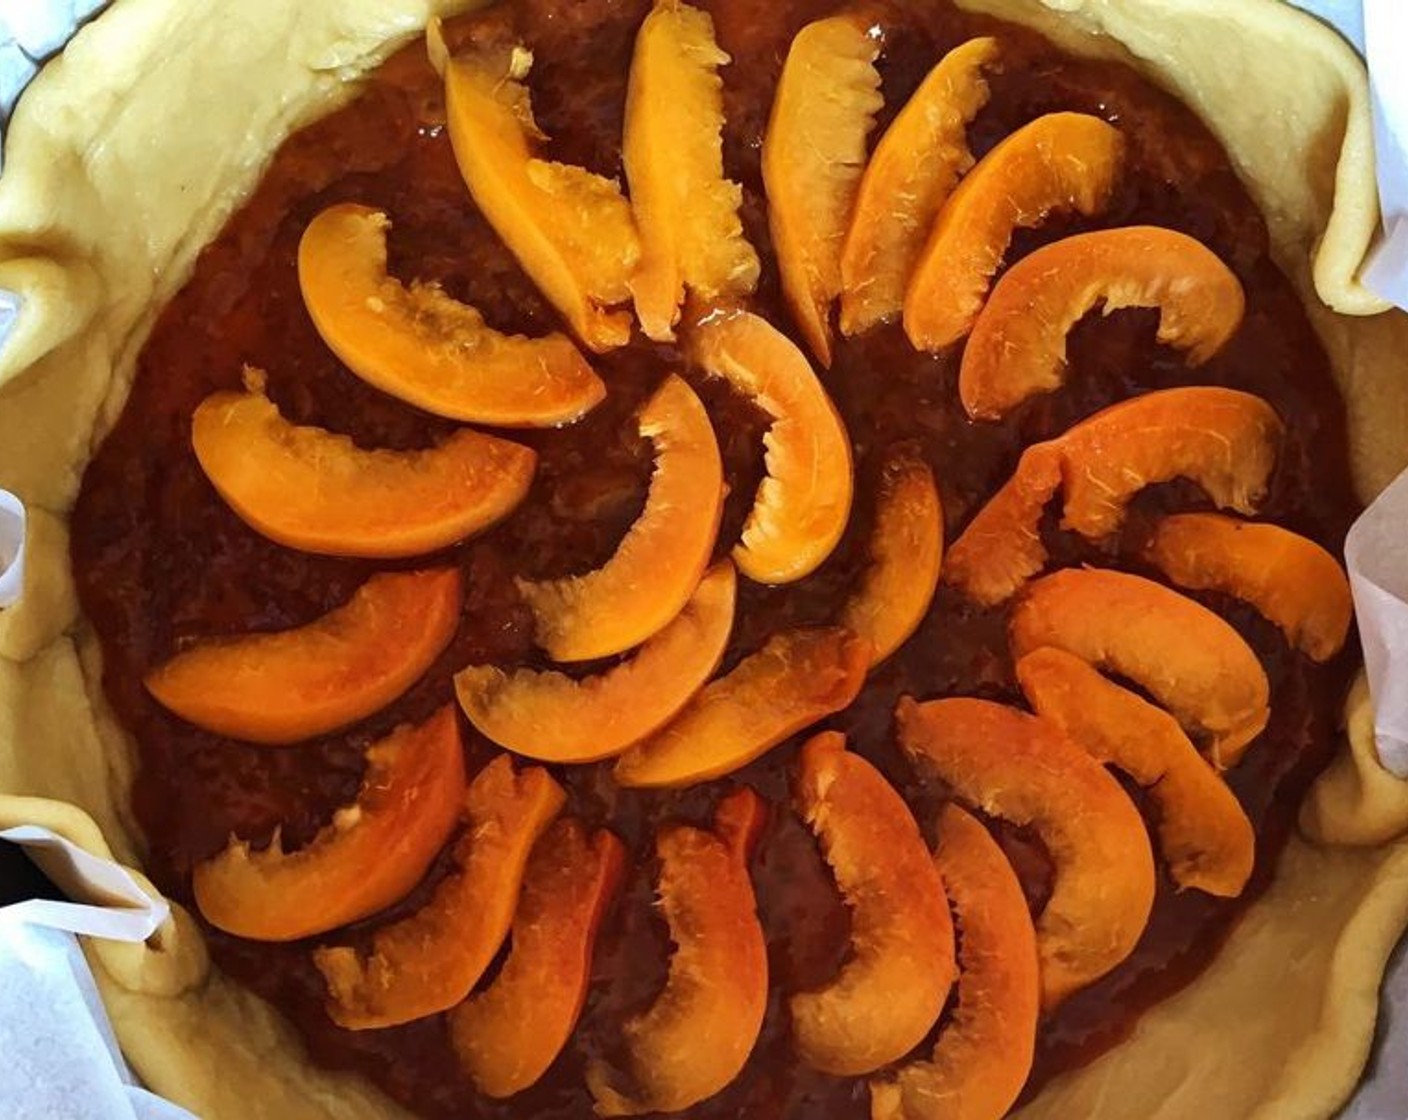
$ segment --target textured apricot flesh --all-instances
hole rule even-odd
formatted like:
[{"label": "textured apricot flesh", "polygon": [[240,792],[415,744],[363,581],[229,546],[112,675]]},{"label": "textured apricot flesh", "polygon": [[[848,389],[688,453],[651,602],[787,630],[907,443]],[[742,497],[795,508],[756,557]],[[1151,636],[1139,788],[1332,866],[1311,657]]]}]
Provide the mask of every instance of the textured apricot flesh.
[{"label": "textured apricot flesh", "polygon": [[192,444],[203,471],[228,505],[253,529],[277,543],[306,552],[373,558],[409,557],[433,551],[480,532],[508,514],[526,495],[536,466],[535,452],[517,444],[462,428],[434,448],[414,451],[362,450],[350,438],[315,427],[296,426],[285,420],[263,392],[263,374],[248,373],[249,392],[219,392],[203,400],[193,416]]},{"label": "textured apricot flesh", "polygon": [[1017,677],[1031,707],[1101,762],[1119,768],[1148,790],[1158,813],[1158,841],[1171,877],[1180,887],[1198,889],[1223,898],[1240,895],[1254,867],[1255,833],[1241,805],[1214,769],[1200,756],[1173,716],[1106,678],[1088,663],[1062,649],[1046,646],[1023,656],[1016,665]]},{"label": "textured apricot flesh", "polygon": [[687,287],[706,304],[733,301],[753,291],[759,278],[760,260],[745,236],[739,214],[741,187],[724,177],[722,154],[723,100],[718,68],[731,60],[717,45],[710,15],[676,0],[658,0],[637,34],[628,85],[622,155],[641,242],[641,260],[629,283],[643,332],[655,341],[671,341]]},{"label": "textured apricot flesh", "polygon": [[1044,646],[1055,646],[1134,682],[1177,718],[1190,733],[1207,738],[1208,755],[1218,766],[1234,766],[1268,720],[1269,685],[1266,674],[1252,649],[1226,621],[1190,598],[1143,577],[1101,569],[1068,569],[1031,582],[1013,608],[1009,623],[1009,643],[1014,660]]},{"label": "textured apricot flesh", "polygon": [[970,417],[995,420],[1032,395],[1057,390],[1065,380],[1067,335],[1076,322],[1102,301],[1105,314],[1130,306],[1159,309],[1158,341],[1184,351],[1189,365],[1202,365],[1230,339],[1241,323],[1245,302],[1242,286],[1230,269],[1200,241],[1171,230],[1148,226],[1103,230],[1065,238],[1032,253],[1003,274],[974,324],[963,355],[959,380],[960,397]]},{"label": "textured apricot flesh", "polygon": [[421,726],[402,725],[367,750],[367,769],[355,802],[341,808],[306,847],[285,854],[278,833],[269,847],[259,851],[233,838],[219,854],[198,864],[193,871],[193,890],[202,915],[213,925],[237,936],[264,941],[289,941],[327,931],[382,910],[404,897],[420,880],[455,827],[465,796],[465,776],[462,746],[453,708],[447,705]]},{"label": "textured apricot flesh", "polygon": [[475,727],[491,740],[523,757],[558,763],[584,763],[615,756],[669,722],[707,682],[722,660],[733,624],[736,580],[732,565],[726,559],[708,572],[679,616],[637,650],[631,659],[600,674],[577,680],[557,672],[522,669],[509,673],[490,665],[472,666],[455,675],[459,704]]},{"label": "textured apricot flesh", "polygon": [[999,845],[976,819],[951,802],[938,815],[935,859],[961,935],[956,1007],[940,1034],[930,1058],[900,1066],[894,1078],[871,1081],[871,1120],[1001,1120],[1012,1106],[1029,1076],[1034,1054],[1040,987],[1036,934],[1021,884]]},{"label": "textured apricot flesh", "polygon": [[955,976],[953,927],[942,883],[918,826],[903,799],[870,762],[846,750],[843,734],[823,731],[804,746],[799,757],[794,801],[798,812],[815,834],[851,915],[850,955],[835,977],[821,989],[793,994],[790,1003],[795,1049],[807,1064],[835,1076],[858,1076],[901,1058],[924,1038],[940,1014]]},{"label": "textured apricot flesh", "polygon": [[628,282],[641,254],[632,212],[617,184],[579,167],[540,159],[534,151],[542,135],[533,119],[530,94],[522,83],[531,65],[532,53],[517,47],[511,52],[482,53],[446,59],[444,69],[448,131],[459,169],[475,203],[539,289],[591,350],[599,352],[623,345],[630,339],[630,312],[607,310],[630,299]]},{"label": "textured apricot flesh", "polygon": [[675,947],[664,989],[648,1010],[626,1021],[622,1031],[629,1058],[624,1076],[599,1059],[588,1062],[587,1079],[599,1115],[614,1116],[680,1111],[719,1092],[737,1076],[757,1040],[767,1003],[768,976],[767,953],[748,870],[752,847],[766,819],[766,808],[757,794],[745,786],[726,797],[717,810],[714,831],[679,825],[661,830],[655,844],[661,866],[658,884],[659,904]]},{"label": "textured apricot flesh", "polygon": [[1114,776],[1047,721],[991,701],[957,698],[918,703],[905,696],[896,709],[900,743],[920,767],[930,769],[956,792],[957,797],[988,814],[1037,831],[1050,857],[1054,873],[1052,893],[1036,924],[1043,1009],[1051,1010],[1067,996],[1109,972],[1130,954],[1146,926],[1155,891],[1154,858],[1141,816]]},{"label": "textured apricot flesh", "polygon": [[948,52],[930,72],[879,140],[862,175],[840,262],[841,290],[840,328],[845,335],[854,335],[901,315],[906,290],[936,215],[962,176],[973,166],[974,159],[967,145],[966,127],[989,100],[989,90],[983,71],[995,66],[1000,55],[996,40],[988,37],[971,39]]},{"label": "textured apricot flesh", "polygon": [[612,557],[602,567],[586,574],[545,581],[518,580],[518,587],[535,616],[537,642],[557,661],[570,662],[608,656],[638,646],[675,619],[697,588],[711,555],[718,532],[724,489],[721,457],[710,419],[694,391],[679,376],[669,375],[638,416],[639,432],[655,446],[655,465],[642,514],[628,531]]},{"label": "textured apricot flesh", "polygon": [[290,744],[346,726],[382,709],[419,679],[453,638],[460,616],[461,582],[458,570],[386,573],[370,577],[343,606],[302,627],[279,632],[208,639],[180,653],[146,675],[146,688],[162,705],[198,727],[237,739],[266,744]]},{"label": "textured apricot flesh", "polygon": [[710,375],[721,377],[749,397],[773,419],[764,439],[766,471],[733,557],[741,572],[758,583],[776,584],[794,582],[811,573],[830,555],[843,534],[850,515],[854,484],[850,440],[840,414],[802,352],[764,319],[747,313],[714,316],[694,334],[693,357]]},{"label": "textured apricot flesh", "polygon": [[1211,512],[1170,515],[1160,520],[1142,556],[1179,587],[1222,592],[1248,602],[1283,631],[1288,642],[1317,662],[1327,661],[1343,648],[1354,609],[1347,575],[1334,557],[1315,542],[1273,524],[1249,523]]},{"label": "textured apricot flesh", "polygon": [[876,61],[881,44],[869,34],[867,19],[858,14],[845,14],[809,23],[794,37],[780,76],[762,146],[762,174],[768,202],[769,223],[784,296],[805,342],[824,367],[831,361],[830,303],[842,292],[841,254],[867,157],[867,137],[883,104]]},{"label": "textured apricot flesh", "polygon": [[529,768],[517,773],[506,755],[491,761],[471,782],[463,802],[464,832],[451,851],[452,869],[420,910],[375,932],[369,955],[347,946],[319,947],[313,958],[329,989],[328,1014],[341,1027],[356,1030],[386,1027],[429,1016],[460,1003],[483,974],[507,936],[514,915],[529,853],[565,803],[565,793],[543,768]]},{"label": "textured apricot flesh", "polygon": [[786,739],[828,715],[846,708],[858,695],[870,662],[870,643],[841,627],[787,629],[772,636],[761,649],[740,661],[729,673],[711,682],[689,702],[672,722],[622,755],[614,768],[617,784],[627,787],[683,787],[721,777],[748,764]]},{"label": "textured apricot flesh", "polygon": [[305,305],[323,341],[354,374],[380,390],[439,416],[500,426],[552,427],[572,422],[594,407],[605,395],[605,386],[569,339],[559,333],[540,338],[504,335],[488,327],[477,309],[454,301],[435,284],[412,283],[409,287],[387,275],[386,214],[363,206],[344,202],[324,210],[307,226],[299,245],[298,274]]},{"label": "textured apricot flesh", "polygon": [[1117,129],[1096,117],[1071,111],[1041,116],[1005,138],[964,177],[940,209],[920,255],[904,299],[904,326],[911,343],[921,350],[939,351],[967,335],[988,296],[988,289],[1017,229],[1040,226],[1052,212],[1075,212],[1092,217],[1106,208],[1122,163],[1123,139]]},{"label": "textured apricot flesh", "polygon": [[586,999],[596,938],[603,918],[618,893],[624,874],[626,851],[620,840],[605,829],[589,836],[577,821],[564,819],[554,826],[532,851],[512,926],[510,953],[492,984],[449,1012],[450,1038],[460,1062],[481,1093],[494,1098],[510,1097],[538,1081],[560,1053],[574,1029]]}]

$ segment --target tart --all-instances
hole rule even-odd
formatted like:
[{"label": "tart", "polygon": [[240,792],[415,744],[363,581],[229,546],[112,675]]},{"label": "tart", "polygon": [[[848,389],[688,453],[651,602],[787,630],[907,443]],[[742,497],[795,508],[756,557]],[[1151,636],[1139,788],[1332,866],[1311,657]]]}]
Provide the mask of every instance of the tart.
[{"label": "tart", "polygon": [[[0,197],[0,223],[46,258],[0,262],[38,318],[0,357],[0,481],[64,519],[34,541],[71,576],[81,610],[0,614],[0,789],[52,800],[1,804],[141,866],[176,914],[151,946],[93,948],[103,992],[133,1063],[153,1087],[207,1116],[934,1116],[1123,1117],[1329,1115],[1359,1077],[1373,1025],[1369,994],[1403,922],[1408,794],[1337,738],[1356,653],[1340,551],[1348,522],[1404,456],[1383,359],[1408,331],[1352,279],[1367,242],[1362,75],[1341,46],[1272,0],[1245,4],[1246,42],[1226,42],[1214,0],[1099,5],[911,4],[513,0],[429,23],[424,8],[254,5],[265,24],[213,55],[234,14],[189,22],[170,0],[124,0],[81,35],[21,105]],[[1272,42],[1308,75],[1272,126],[1228,90],[1219,59],[1265,75]],[[161,132],[176,67],[224,137],[170,135],[170,158],[144,176],[132,170]],[[1286,162],[1327,121],[1339,130],[1341,175]],[[1343,782],[1314,784],[1332,756],[1376,782],[1372,829]],[[98,60],[157,56],[180,59],[141,78]],[[1275,1007],[1326,1006],[1328,1027]],[[1379,847],[1335,850],[1324,843],[1373,834]],[[73,113],[86,91],[117,115]],[[93,175],[45,179],[85,157]]]}]

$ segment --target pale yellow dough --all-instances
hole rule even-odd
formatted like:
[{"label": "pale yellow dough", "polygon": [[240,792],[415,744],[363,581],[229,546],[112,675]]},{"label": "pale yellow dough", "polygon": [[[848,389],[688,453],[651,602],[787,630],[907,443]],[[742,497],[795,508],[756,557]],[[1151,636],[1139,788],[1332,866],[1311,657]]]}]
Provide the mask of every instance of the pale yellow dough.
[{"label": "pale yellow dough", "polygon": [[[0,827],[25,820],[49,825],[92,850],[140,866],[141,842],[127,814],[132,750],[101,699],[96,641],[74,607],[64,524],[92,446],[119,412],[152,317],[188,277],[196,254],[253,186],[280,139],[353,93],[357,80],[434,16],[472,6],[447,0],[117,0],[25,94],[12,125],[0,187],[0,285],[25,297],[20,331],[0,353],[0,486],[19,493],[34,514],[25,602],[0,618]],[[1096,1116],[1102,1120],[1282,1120],[1329,1117],[1354,1088],[1369,1050],[1385,958],[1408,919],[1408,787],[1376,766],[1365,690],[1351,697],[1348,743],[1302,812],[1309,837],[1291,842],[1272,886],[1201,979],[1142,1018],[1133,1038],[1087,1068],[1057,1080],[1019,1114],[1025,1120]],[[1377,226],[1365,77],[1357,58],[1333,33],[1276,0],[964,0],[965,4],[1037,26],[1077,53],[1122,56],[1198,110],[1222,139],[1266,215],[1281,264],[1298,283],[1348,399],[1359,496],[1368,502],[1408,461],[1408,315],[1388,311],[1355,277]],[[209,1120],[358,1120],[406,1115],[358,1077],[311,1068],[291,1030],[264,1004],[209,968],[200,932],[181,911],[146,947],[93,942],[86,948],[126,1053],[150,1086]]]}]

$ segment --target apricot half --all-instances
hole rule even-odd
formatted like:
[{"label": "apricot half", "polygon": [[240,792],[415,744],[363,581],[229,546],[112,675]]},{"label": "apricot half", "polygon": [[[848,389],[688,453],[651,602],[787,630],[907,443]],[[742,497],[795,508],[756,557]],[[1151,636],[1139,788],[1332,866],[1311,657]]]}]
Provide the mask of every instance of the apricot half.
[{"label": "apricot half", "polygon": [[816,21],[803,27],[792,41],[778,84],[762,146],[762,173],[769,206],[769,222],[785,297],[804,340],[824,367],[831,361],[830,306],[842,289],[841,254],[867,157],[867,136],[883,103],[880,76],[874,65],[881,47],[862,14],[844,14]]},{"label": "apricot half", "polygon": [[871,1120],[998,1120],[1007,1115],[1028,1077],[1033,1060],[1039,1008],[1040,979],[1035,930],[1021,884],[999,845],[976,819],[950,801],[938,816],[935,857],[961,938],[956,1008],[942,1029],[930,1059],[900,1066],[894,1078],[871,1081]]},{"label": "apricot half", "polygon": [[870,541],[870,561],[859,586],[843,607],[840,624],[871,643],[872,668],[895,652],[917,629],[931,605],[943,560],[943,512],[931,468],[916,454],[907,450],[892,454],[884,466],[876,504],[875,524]]},{"label": "apricot half", "polygon": [[1053,211],[1073,211],[1090,217],[1105,210],[1122,164],[1123,139],[1117,129],[1096,117],[1071,111],[1043,115],[1011,134],[989,152],[957,186],[940,209],[923,248],[904,299],[904,326],[911,343],[921,350],[935,351],[955,343],[971,330],[1016,229],[1039,226]]},{"label": "apricot half", "polygon": [[1180,587],[1226,593],[1246,601],[1281,629],[1289,642],[1317,662],[1330,659],[1344,646],[1353,611],[1351,592],[1344,570],[1332,555],[1315,542],[1273,524],[1246,522],[1210,512],[1171,515],[1160,520],[1142,555]]},{"label": "apricot half", "polygon": [[794,582],[811,573],[830,555],[844,532],[850,514],[853,491],[853,471],[850,441],[840,414],[801,351],[765,320],[747,312],[713,317],[699,328],[694,339],[693,356],[710,375],[721,377],[750,398],[773,419],[764,439],[766,471],[733,557],[742,573],[758,582],[772,584]]},{"label": "apricot half", "polygon": [[162,664],[145,677],[146,688],[164,706],[200,728],[242,740],[268,744],[289,744],[352,724],[387,705],[420,678],[450,642],[460,621],[461,582],[458,570],[444,570],[384,573],[368,579],[345,604],[306,626],[280,632],[207,639]]},{"label": "apricot half", "polygon": [[252,528],[277,543],[303,551],[333,555],[383,558],[406,557],[434,551],[479,532],[506,516],[526,495],[535,469],[535,452],[517,444],[462,428],[434,448],[416,451],[362,450],[350,438],[318,428],[295,426],[284,419],[263,392],[263,374],[247,370],[248,393],[220,392],[206,398],[193,414],[192,443],[202,469],[226,503]]},{"label": "apricot half", "polygon": [[641,260],[629,283],[643,332],[656,341],[671,340],[686,287],[707,303],[734,300],[753,291],[761,270],[758,256],[744,234],[739,214],[741,187],[724,177],[721,132],[724,123],[720,66],[731,60],[716,44],[712,19],[706,12],[674,0],[658,0],[638,31],[629,77],[622,154],[641,243]]},{"label": "apricot half", "polygon": [[1240,895],[1253,869],[1256,834],[1235,796],[1210,765],[1197,752],[1173,716],[1106,678],[1085,661],[1059,648],[1044,647],[1023,656],[1015,666],[1018,679],[1030,705],[1101,762],[1117,767],[1147,789],[1157,810],[1159,842],[1171,877],[1180,887],[1195,888],[1224,898]]},{"label": "apricot half", "polygon": [[710,683],[690,701],[672,722],[622,755],[615,767],[615,780],[624,787],[682,787],[718,778],[743,767],[794,734],[852,703],[862,686],[870,660],[870,643],[841,627],[793,629],[774,634],[760,650],[744,658],[727,674]]},{"label": "apricot half", "polygon": [[1269,683],[1256,654],[1227,622],[1192,599],[1143,577],[1101,569],[1070,569],[1054,573],[1031,583],[1014,607],[1009,620],[1009,642],[1014,660],[1044,646],[1055,646],[1134,682],[1172,713],[1185,728],[1208,739],[1209,757],[1219,766],[1234,766],[1268,720]]},{"label": "apricot half", "polygon": [[675,947],[664,989],[647,1011],[626,1021],[622,1031],[629,1058],[624,1075],[599,1059],[589,1062],[586,1077],[600,1116],[615,1116],[680,1111],[719,1092],[737,1076],[757,1040],[767,1003],[768,975],[767,953],[748,869],[752,849],[766,818],[766,808],[756,793],[744,786],[720,802],[713,832],[679,824],[658,833],[655,845],[661,866],[658,884],[659,904]]},{"label": "apricot half", "polygon": [[904,696],[896,710],[901,745],[917,763],[929,768],[953,789],[958,797],[989,814],[1035,830],[1045,845],[1055,871],[1052,893],[1036,924],[1043,1007],[1049,1011],[1071,993],[1103,976],[1128,956],[1144,930],[1153,902],[1155,883],[1153,856],[1142,818],[1114,777],[1046,720],[985,700],[955,698],[918,703]]},{"label": "apricot half", "polygon": [[285,854],[277,832],[270,846],[259,851],[234,838],[218,855],[195,865],[192,887],[201,913],[213,925],[237,936],[264,941],[289,941],[327,931],[372,914],[400,900],[419,882],[455,826],[465,795],[464,760],[454,709],[447,705],[421,726],[402,725],[367,750],[367,769],[355,802],[341,808],[306,847]]},{"label": "apricot half", "polygon": [[1010,268],[998,282],[972,329],[960,367],[959,392],[970,417],[996,420],[1029,396],[1058,389],[1065,379],[1067,335],[1076,322],[1103,300],[1104,314],[1127,307],[1151,307],[1160,309],[1159,342],[1185,351],[1189,365],[1202,365],[1232,337],[1241,323],[1246,299],[1237,276],[1210,250],[1195,239],[1165,228],[1142,226],[1097,231],[1066,238],[1037,250]]},{"label": "apricot half", "polygon": [[522,756],[557,763],[584,763],[614,756],[667,723],[699,691],[719,666],[733,625],[736,579],[732,565],[726,559],[708,572],[679,616],[641,646],[631,659],[600,674],[577,680],[560,673],[522,669],[509,673],[490,665],[472,666],[455,675],[459,703],[474,726],[494,742]]},{"label": "apricot half", "polygon": [[655,446],[655,466],[642,514],[627,532],[610,561],[591,573],[545,581],[518,580],[518,587],[535,616],[537,641],[557,661],[579,661],[613,655],[641,644],[676,618],[697,588],[712,553],[718,531],[724,488],[721,457],[709,417],[694,391],[679,376],[670,375],[638,414],[639,432]]},{"label": "apricot half", "polygon": [[879,140],[863,173],[839,264],[842,286],[840,324],[843,334],[853,335],[901,315],[905,292],[937,213],[960,179],[975,163],[967,144],[966,127],[990,98],[984,70],[994,67],[999,57],[997,40],[987,37],[971,39],[948,52],[933,68]]},{"label": "apricot half", "polygon": [[522,83],[532,64],[532,54],[520,47],[508,52],[486,52],[443,59],[448,130],[459,169],[475,203],[540,290],[590,349],[599,352],[623,345],[630,339],[630,313],[607,309],[630,299],[628,283],[641,254],[632,212],[616,183],[576,166],[538,159],[534,149],[542,136],[533,118],[529,91]]},{"label": "apricot half", "polygon": [[597,932],[620,887],[625,867],[626,849],[619,839],[604,829],[589,837],[578,821],[565,819],[554,826],[533,849],[513,923],[509,956],[491,985],[452,1010],[449,1015],[450,1038],[459,1059],[481,1093],[496,1098],[510,1097],[535,1083],[548,1069],[570,1037],[586,999]]},{"label": "apricot half", "polygon": [[463,805],[466,826],[450,855],[454,866],[423,907],[410,916],[376,931],[369,955],[347,946],[320,947],[314,951],[314,962],[328,984],[328,1015],[341,1027],[357,1030],[390,1026],[429,1016],[462,1002],[482,975],[506,938],[518,902],[525,866],[532,848],[566,801],[562,788],[540,767],[516,772],[507,756],[498,756],[471,781]]},{"label": "apricot half", "polygon": [[955,975],[953,927],[942,883],[918,826],[903,799],[872,764],[845,749],[844,735],[825,731],[808,741],[799,755],[795,799],[798,812],[815,833],[851,915],[851,953],[837,975],[820,990],[793,994],[790,1005],[796,1051],[809,1065],[835,1076],[861,1076],[902,1057],[924,1038],[942,1010]]}]

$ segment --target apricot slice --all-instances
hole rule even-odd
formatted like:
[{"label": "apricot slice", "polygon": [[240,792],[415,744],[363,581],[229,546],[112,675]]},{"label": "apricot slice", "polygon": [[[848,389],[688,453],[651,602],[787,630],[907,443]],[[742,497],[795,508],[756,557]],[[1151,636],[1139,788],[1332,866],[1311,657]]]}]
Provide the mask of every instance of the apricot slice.
[{"label": "apricot slice", "polygon": [[343,605],[305,626],[285,631],[204,640],[148,673],[145,686],[162,705],[201,728],[238,739],[265,744],[290,744],[346,726],[383,708],[423,675],[452,639],[459,622],[462,583],[457,570],[443,569],[423,572],[392,572],[373,576]]},{"label": "apricot slice", "polygon": [[1199,889],[1222,898],[1240,895],[1254,867],[1255,832],[1234,794],[1196,750],[1173,716],[1106,678],[1085,661],[1062,649],[1046,646],[1023,656],[1016,665],[1018,679],[1031,707],[1103,763],[1116,766],[1148,790],[1157,811],[1159,842],[1172,879],[1181,887]]},{"label": "apricot slice", "polygon": [[639,432],[655,446],[655,464],[643,512],[603,567],[586,574],[545,581],[518,580],[518,587],[535,616],[537,641],[557,661],[578,661],[613,655],[641,644],[676,618],[697,588],[711,556],[719,527],[724,489],[721,457],[709,417],[694,391],[679,376],[669,375],[638,416]]},{"label": "apricot slice", "polygon": [[192,888],[202,915],[213,925],[237,936],[264,941],[288,941],[320,933],[365,917],[398,902],[418,883],[455,827],[465,794],[464,760],[454,709],[447,705],[421,726],[402,725],[367,750],[367,769],[355,802],[341,808],[307,846],[286,854],[277,831],[270,846],[260,851],[234,838],[218,855],[195,865]]},{"label": "apricot slice", "polygon": [[295,426],[284,419],[263,392],[264,374],[247,370],[247,393],[219,392],[205,399],[193,414],[192,443],[203,472],[233,511],[256,531],[283,546],[320,554],[380,558],[407,557],[434,551],[482,531],[508,514],[526,496],[537,460],[533,450],[463,428],[435,447],[416,451],[362,450],[347,437],[314,427]]},{"label": "apricot slice", "polygon": [[795,801],[797,810],[814,832],[851,914],[851,954],[836,976],[822,989],[793,995],[790,1004],[796,1050],[809,1065],[835,1076],[861,1076],[901,1057],[919,1043],[939,1017],[955,975],[953,930],[947,901],[938,872],[915,821],[903,799],[872,764],[845,749],[845,736],[825,731],[808,741],[799,755]]},{"label": "apricot slice", "polygon": [[599,1059],[589,1062],[586,1077],[600,1116],[615,1116],[680,1111],[719,1092],[737,1076],[758,1038],[767,1002],[768,976],[767,953],[748,870],[750,855],[766,819],[766,807],[756,793],[744,786],[731,794],[717,807],[714,831],[679,825],[659,832],[655,845],[661,864],[658,886],[659,903],[675,946],[664,989],[649,1009],[624,1023],[622,1032],[630,1060],[624,1075]]},{"label": "apricot slice", "polygon": [[1269,683],[1253,650],[1228,623],[1200,604],[1160,584],[1135,575],[1101,569],[1070,569],[1051,574],[1031,583],[1009,617],[1009,642],[1014,660],[1046,645],[1061,648],[1100,668],[1130,679],[1171,712],[1186,729],[1209,740],[1209,756],[1218,767],[1234,765],[1268,721]]},{"label": "apricot slice", "polygon": [[617,784],[627,787],[683,787],[724,776],[748,764],[786,739],[828,715],[846,708],[860,691],[871,659],[869,642],[840,627],[793,629],[774,634],[761,649],[743,659],[725,676],[715,679],[693,698],[672,722],[622,755],[614,768]]},{"label": "apricot slice", "polygon": [[980,510],[948,552],[943,571],[944,580],[978,604],[989,607],[1007,600],[1031,578],[1045,567],[1048,556],[1039,528],[1043,510],[1060,486],[1062,478],[1062,454],[1058,443],[1043,443],[1030,446],[1023,453],[1012,476]]},{"label": "apricot slice", "polygon": [[328,1014],[341,1027],[357,1030],[390,1026],[429,1016],[463,1001],[505,942],[517,905],[525,867],[532,848],[564,804],[565,793],[543,768],[529,768],[517,773],[506,755],[497,757],[471,781],[463,803],[466,827],[451,851],[453,867],[425,905],[410,916],[376,931],[369,955],[347,946],[324,946],[314,950],[314,962],[329,986]]},{"label": "apricot slice", "polygon": [[780,76],[762,146],[762,174],[769,207],[769,223],[784,295],[804,340],[823,367],[831,365],[830,305],[842,290],[841,259],[843,244],[867,159],[867,136],[883,103],[880,76],[874,65],[881,46],[861,14],[842,14],[803,26],[793,40]]},{"label": "apricot slice", "polygon": [[1129,955],[1144,930],[1153,902],[1155,881],[1152,851],[1141,815],[1112,775],[1047,721],[996,703],[964,697],[918,703],[904,696],[896,710],[900,743],[914,760],[933,771],[962,799],[992,816],[1035,829],[1045,845],[1055,871],[1052,893],[1036,924],[1043,1009],[1050,1010],[1075,991],[1109,972]]},{"label": "apricot slice", "polygon": [[640,257],[640,244],[631,211],[617,184],[580,167],[538,159],[534,150],[542,135],[533,118],[529,91],[522,83],[532,65],[532,54],[520,47],[508,52],[485,52],[442,59],[448,130],[459,169],[473,200],[530,277],[587,346],[596,353],[626,344],[632,319],[627,311],[612,312],[607,309],[630,298],[628,283]]},{"label": "apricot slice", "polygon": [[760,269],[759,258],[744,234],[739,214],[741,187],[724,177],[721,132],[724,123],[720,66],[731,60],[716,44],[712,19],[706,12],[674,0],[658,0],[637,35],[628,86],[622,155],[641,241],[641,261],[630,283],[642,331],[656,341],[671,341],[686,287],[707,303],[737,299],[755,289]]},{"label": "apricot slice", "polygon": [[1231,270],[1212,252],[1195,239],[1165,228],[1143,226],[1098,231],[1066,238],[1035,251],[1004,273],[973,326],[960,367],[959,392],[970,417],[996,420],[1030,396],[1059,389],[1065,378],[1067,335],[1076,322],[1103,300],[1104,314],[1127,307],[1152,307],[1160,309],[1159,341],[1183,351],[1190,366],[1200,365],[1222,348],[1240,326],[1245,304],[1243,288]]},{"label": "apricot slice", "polygon": [[870,563],[859,585],[845,605],[839,618],[842,625],[871,643],[871,668],[890,656],[914,633],[927,613],[937,585],[943,558],[943,512],[931,468],[916,454],[907,450],[892,454],[884,466],[876,504],[876,520],[870,543]]},{"label": "apricot slice", "polygon": [[478,310],[449,298],[437,285],[416,282],[407,287],[387,274],[386,230],[391,224],[384,213],[356,204],[338,204],[323,211],[307,226],[298,248],[298,275],[305,305],[323,341],[354,374],[380,390],[439,416],[500,426],[550,427],[572,422],[594,407],[606,394],[604,385],[567,337],[557,334],[535,339],[505,335],[488,328]]},{"label": "apricot slice", "polygon": [[589,836],[576,820],[561,820],[534,848],[524,879],[522,894],[512,925],[510,953],[492,985],[449,1012],[450,1038],[461,1064],[482,1094],[496,1098],[510,1097],[537,1082],[552,1064],[572,1033],[585,1002],[598,930],[621,885],[627,852],[619,839],[605,829]]},{"label": "apricot slice", "polygon": [[748,313],[715,316],[699,328],[694,339],[693,356],[710,375],[722,377],[774,418],[764,438],[766,472],[733,556],[740,570],[753,581],[771,584],[794,582],[813,572],[832,552],[844,532],[850,513],[853,490],[853,471],[850,440],[839,413],[801,351],[766,320]]},{"label": "apricot slice", "polygon": [[939,211],[904,298],[904,326],[911,343],[921,350],[937,351],[958,341],[971,330],[1016,229],[1040,226],[1054,211],[1074,211],[1089,217],[1101,213],[1108,203],[1122,164],[1123,138],[1117,129],[1096,117],[1071,111],[1044,115],[1017,130],[992,149],[957,186]]},{"label": "apricot slice", "polygon": [[952,802],[939,813],[935,857],[961,936],[956,1006],[928,1060],[902,1065],[893,1079],[874,1079],[871,1084],[871,1120],[1001,1120],[1013,1105],[1029,1075],[1034,1055],[1040,988],[1036,934],[1020,882],[999,845],[976,819]]},{"label": "apricot slice", "polygon": [[842,285],[840,323],[843,334],[854,335],[901,315],[905,293],[936,215],[974,159],[967,145],[966,128],[990,98],[983,70],[995,67],[1000,53],[995,39],[984,37],[970,40],[949,51],[933,68],[879,140],[860,180],[851,223],[843,245],[840,267]]},{"label": "apricot slice", "polygon": [[1328,660],[1343,648],[1354,609],[1345,571],[1330,553],[1311,540],[1272,524],[1249,523],[1211,512],[1171,515],[1160,520],[1142,556],[1176,584],[1187,589],[1220,591],[1248,602],[1283,631],[1288,642],[1319,663]]},{"label": "apricot slice", "polygon": [[455,675],[455,683],[460,705],[476,728],[494,742],[522,756],[557,763],[585,763],[616,755],[670,721],[704,685],[720,665],[731,631],[734,614],[736,579],[732,565],[725,559],[708,572],[679,616],[641,646],[630,660],[600,674],[577,680],[560,673],[522,669],[509,673],[490,665],[472,666]]}]

